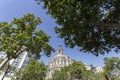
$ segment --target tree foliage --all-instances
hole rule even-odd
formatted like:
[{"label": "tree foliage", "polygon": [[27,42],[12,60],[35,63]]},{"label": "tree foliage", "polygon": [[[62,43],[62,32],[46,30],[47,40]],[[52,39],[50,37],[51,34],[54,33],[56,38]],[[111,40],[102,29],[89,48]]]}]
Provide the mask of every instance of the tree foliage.
[{"label": "tree foliage", "polygon": [[44,63],[43,62],[39,62],[33,59],[32,59],[28,65],[27,65],[22,74],[22,78],[25,80],[44,80],[45,76],[46,78],[46,73],[47,69]]},{"label": "tree foliage", "polygon": [[[93,73],[95,72],[87,70],[84,65],[83,63],[75,62],[74,63],[68,66],[64,67],[59,71],[55,71],[53,75],[53,79],[51,80],[73,80],[77,78],[75,77],[80,77],[81,75],[81,79],[84,80],[89,79],[87,78],[92,79],[93,76],[91,76],[95,74]],[[81,71],[81,74],[76,74],[76,71]]]},{"label": "tree foliage", "polygon": [[45,34],[42,30],[36,30],[38,24],[39,25],[41,23],[41,19],[39,17],[35,17],[33,14],[27,14],[22,17],[20,18],[14,18],[14,20],[9,23],[5,22],[0,22],[0,41],[1,47],[0,45],[0,50],[6,52],[8,60],[13,59],[11,58],[16,58],[20,55],[19,54],[26,50],[27,52],[28,50],[28,53],[36,54],[37,57],[40,57],[40,52],[44,51],[45,55],[49,56],[52,51],[54,51],[52,47],[48,44],[50,37]]},{"label": "tree foliage", "polygon": [[48,10],[48,14],[52,14],[51,15],[56,21],[60,26],[55,28],[56,33],[58,34],[60,38],[63,38],[66,45],[67,46],[72,48],[76,46],[81,50],[90,53],[88,52],[92,53],[97,56],[100,54],[104,55],[107,51],[108,54],[113,48],[116,52],[119,48],[120,50],[120,14],[119,16],[120,8],[120,0],[91,0],[93,1],[87,0],[35,0],[39,2],[37,3],[43,2],[44,4],[44,6],[43,7]]},{"label": "tree foliage", "polygon": [[105,70],[109,75],[116,67],[119,71],[120,69],[120,59],[118,57],[106,58],[108,57],[104,58],[105,64],[104,62],[105,66],[104,68]]}]

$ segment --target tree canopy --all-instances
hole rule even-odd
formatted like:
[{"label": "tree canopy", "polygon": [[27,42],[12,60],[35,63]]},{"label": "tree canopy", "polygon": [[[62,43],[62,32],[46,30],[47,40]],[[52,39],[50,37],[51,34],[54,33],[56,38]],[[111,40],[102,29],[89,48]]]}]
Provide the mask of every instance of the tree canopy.
[{"label": "tree canopy", "polygon": [[39,62],[33,59],[32,59],[28,65],[27,65],[22,74],[22,78],[25,80],[44,80],[44,79],[46,76],[47,68],[43,62]]},{"label": "tree canopy", "polygon": [[6,52],[8,60],[9,59],[16,58],[21,53],[25,50],[29,52],[29,53],[36,54],[39,58],[40,56],[40,52],[42,52],[42,51],[48,56],[50,55],[51,51],[55,51],[53,49],[48,42],[49,42],[50,37],[47,35],[41,30],[36,30],[37,26],[38,25],[42,22],[41,21],[39,17],[36,17],[32,14],[27,14],[22,17],[20,18],[14,18],[14,20],[9,23],[5,22],[0,22],[0,43],[1,45],[0,50]]},{"label": "tree canopy", "polygon": [[78,50],[84,51],[90,53],[92,53],[97,56],[100,54],[104,55],[102,54],[109,53],[113,48],[115,51],[119,51],[117,50],[120,49],[120,14],[119,16],[120,8],[120,0],[91,0],[93,1],[87,0],[35,0],[39,2],[38,3],[42,2],[44,3],[43,7],[49,11],[47,13],[51,15],[56,21],[60,26],[56,27],[55,30],[59,37],[64,39],[64,41],[67,47],[71,47],[72,48],[76,46],[80,49]]},{"label": "tree canopy", "polygon": [[[68,66],[63,67],[60,71],[56,71],[54,72],[52,80],[73,80],[77,78],[84,80],[88,79],[92,79],[93,77],[93,75],[95,75],[93,71],[87,70],[83,63],[78,62],[74,62],[74,63]],[[77,71],[80,72],[82,73],[76,73]]]},{"label": "tree canopy", "polygon": [[[105,63],[103,64],[105,64],[104,69],[106,74],[111,75],[117,74],[116,75],[120,74],[120,60],[118,57],[106,58],[108,57],[104,58]],[[117,73],[118,71],[119,73]],[[117,70],[117,71],[116,72],[116,70]],[[115,72],[114,73],[114,71],[115,71]],[[119,77],[120,79],[120,76]]]},{"label": "tree canopy", "polygon": [[50,36],[49,36],[41,30],[38,27],[38,26],[41,22],[41,19],[39,17],[35,17],[33,14],[29,14],[29,13],[20,18],[14,18],[10,23],[6,22],[0,22],[0,51],[4,51],[7,55],[7,57],[0,67],[1,70],[3,68],[6,63],[10,60],[14,58],[17,58],[22,52],[26,51],[31,55],[35,54],[37,58],[40,58],[41,54],[40,52],[43,52],[46,56],[50,56],[50,53],[55,50],[50,46],[49,42]]}]

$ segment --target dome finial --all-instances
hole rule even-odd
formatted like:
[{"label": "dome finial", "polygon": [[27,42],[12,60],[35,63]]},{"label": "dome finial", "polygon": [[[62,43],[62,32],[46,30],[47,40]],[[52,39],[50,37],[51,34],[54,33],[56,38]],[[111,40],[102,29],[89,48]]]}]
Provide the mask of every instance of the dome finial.
[{"label": "dome finial", "polygon": [[58,54],[63,54],[62,44],[61,46],[61,44],[57,45],[59,46],[57,53]]}]

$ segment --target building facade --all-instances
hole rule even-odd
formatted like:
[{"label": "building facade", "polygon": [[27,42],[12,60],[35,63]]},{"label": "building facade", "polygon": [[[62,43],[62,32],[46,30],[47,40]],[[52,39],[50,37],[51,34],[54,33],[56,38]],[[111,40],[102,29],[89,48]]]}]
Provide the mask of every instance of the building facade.
[{"label": "building facade", "polygon": [[104,72],[104,68],[102,67],[96,67],[95,72],[96,73]]},{"label": "building facade", "polygon": [[[30,58],[27,51],[25,51],[21,53],[18,57],[18,58],[10,60],[9,63],[9,67],[11,67],[11,69],[9,69],[7,74],[6,77],[7,78],[12,78],[15,72],[15,71],[20,69],[21,70],[25,68],[29,62],[30,60]],[[0,57],[3,56],[5,57],[2,57],[3,61],[0,65],[1,67],[7,59],[7,54],[6,56],[5,52],[0,52]],[[0,70],[0,78],[3,76],[4,72],[4,70]],[[7,68],[8,63],[6,66],[6,70]],[[6,80],[7,80],[7,79],[6,78]]]},{"label": "building facade", "polygon": [[[64,56],[63,50],[61,46],[60,45],[57,51],[57,55],[52,58],[51,59],[48,65],[48,70],[46,78],[46,80],[48,80],[52,78],[52,74],[57,70],[60,70],[62,67],[67,66],[73,63],[75,60],[74,60],[69,57],[65,55]],[[87,64],[84,64],[87,70],[91,70],[92,68],[92,66]]]},{"label": "building facade", "polygon": [[47,73],[46,80],[48,80],[52,78],[52,74],[57,70],[60,70],[62,67],[67,66],[73,63],[75,61],[73,60],[69,57],[65,55],[64,56],[63,50],[61,46],[59,46],[57,53],[57,55],[53,57],[50,61],[48,65],[48,69],[49,69]]},{"label": "building facade", "polygon": [[7,55],[6,56],[5,52],[0,52],[0,59],[5,59]]}]

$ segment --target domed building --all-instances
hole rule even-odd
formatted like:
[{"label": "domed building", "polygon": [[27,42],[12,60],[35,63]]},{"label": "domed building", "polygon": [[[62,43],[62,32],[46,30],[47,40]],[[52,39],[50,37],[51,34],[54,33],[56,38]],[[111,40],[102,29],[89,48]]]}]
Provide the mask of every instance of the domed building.
[{"label": "domed building", "polygon": [[[63,50],[61,46],[60,45],[57,51],[57,55],[50,59],[50,61],[48,65],[48,70],[46,78],[46,80],[50,80],[52,78],[52,74],[57,70],[60,70],[62,67],[67,66],[71,64],[77,60],[74,60],[69,57],[65,55],[64,56]],[[92,65],[87,64],[83,63],[88,71],[89,70],[90,70],[94,68]],[[77,61],[80,62],[82,61]]]},{"label": "domed building", "polygon": [[73,60],[67,56],[65,54],[64,56],[63,50],[61,46],[59,46],[57,53],[57,55],[53,57],[50,61],[48,65],[49,71],[48,69],[46,80],[48,80],[52,78],[52,74],[57,70],[60,70],[62,67],[67,66],[73,63],[75,61]]}]

